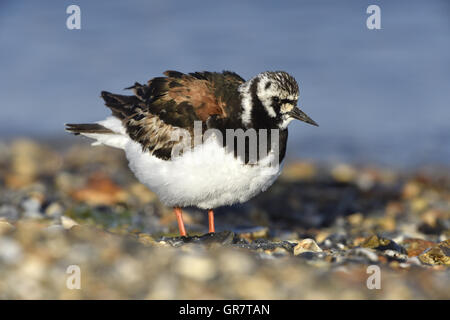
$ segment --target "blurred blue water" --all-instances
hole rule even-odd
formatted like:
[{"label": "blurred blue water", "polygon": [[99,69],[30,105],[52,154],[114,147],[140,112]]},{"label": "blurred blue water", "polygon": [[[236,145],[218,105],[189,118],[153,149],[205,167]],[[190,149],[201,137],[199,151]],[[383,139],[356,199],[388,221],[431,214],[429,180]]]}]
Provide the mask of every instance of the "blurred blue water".
[{"label": "blurred blue water", "polygon": [[[428,163],[450,164],[450,1],[267,1],[125,1],[3,1],[0,5],[0,135],[4,137],[20,135],[47,136],[64,136],[63,123],[100,120],[109,114],[99,97],[100,90],[119,91],[137,81],[144,82],[167,69],[173,69],[185,72],[204,70],[219,71],[226,69],[236,71],[246,79],[264,70],[285,70],[296,77],[301,87],[300,102],[306,112],[320,124],[319,128],[294,123],[290,128],[289,155],[324,160],[366,161],[404,166]],[[82,30],[67,30],[65,8],[71,4],[79,4],[82,12]],[[369,4],[378,4],[382,11],[382,30],[373,31],[366,28],[366,9]]]}]

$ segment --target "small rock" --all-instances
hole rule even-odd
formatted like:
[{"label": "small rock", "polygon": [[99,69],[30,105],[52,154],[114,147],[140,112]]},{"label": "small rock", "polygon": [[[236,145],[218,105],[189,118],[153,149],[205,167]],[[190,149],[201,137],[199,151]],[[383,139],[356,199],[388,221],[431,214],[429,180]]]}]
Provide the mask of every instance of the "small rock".
[{"label": "small rock", "polygon": [[116,184],[106,175],[102,173],[97,173],[89,177],[88,184],[84,187],[73,192],[72,195],[73,198],[78,201],[87,203],[91,205],[110,205],[126,201],[128,194],[120,187]]},{"label": "small rock", "polygon": [[46,208],[45,213],[48,216],[53,218],[57,218],[61,216],[63,213],[63,208],[59,203],[55,202],[53,202]]},{"label": "small rock", "polygon": [[80,225],[72,219],[66,216],[61,216],[61,223],[65,230],[66,229],[70,229],[75,226],[76,226]]},{"label": "small rock", "polygon": [[445,222],[450,220],[446,218],[444,213],[438,210],[428,210],[421,215],[421,219],[423,222],[419,225],[418,229],[421,233],[439,235],[449,229]]},{"label": "small rock", "polygon": [[424,252],[420,255],[418,257],[421,262],[425,264],[436,265],[446,265],[446,266],[450,265],[450,240],[446,240],[433,247],[429,248]]},{"label": "small rock", "polygon": [[405,185],[403,188],[402,194],[405,199],[411,199],[416,197],[420,194],[421,190],[421,188],[420,184],[414,181],[411,181],[406,184]]},{"label": "small rock", "polygon": [[324,241],[329,237],[330,233],[327,231],[322,231],[324,230],[320,231],[319,231],[315,237],[316,242],[319,243],[323,242]]},{"label": "small rock", "polygon": [[4,218],[10,221],[14,221],[18,219],[19,217],[19,213],[18,209],[14,206],[10,205],[2,205],[0,208],[0,217],[3,218]]},{"label": "small rock", "polygon": [[388,203],[385,210],[386,215],[392,217],[398,216],[404,212],[404,207],[402,203],[398,201],[392,201]]},{"label": "small rock", "polygon": [[350,242],[347,234],[339,232],[340,233],[334,233],[330,235],[321,243],[321,247],[325,249],[334,249],[343,250],[341,249],[347,247],[349,242]]},{"label": "small rock", "polygon": [[377,223],[383,231],[395,231],[396,229],[396,222],[394,218],[392,217],[386,216],[377,221]]},{"label": "small rock", "polygon": [[43,216],[40,212],[41,206],[42,204],[38,199],[34,197],[30,197],[23,201],[21,205],[24,211],[23,216],[26,218],[40,218]]},{"label": "small rock", "polygon": [[437,210],[431,209],[433,210],[428,210],[421,215],[421,220],[425,223],[433,227],[436,225],[437,219],[441,217],[443,214],[438,210]]},{"label": "small rock", "polygon": [[216,268],[213,261],[206,257],[195,255],[185,255],[180,257],[174,265],[177,273],[181,276],[194,280],[201,281],[206,281],[212,279],[216,274]]},{"label": "small rock", "polygon": [[358,175],[357,180],[356,178],[356,183],[360,189],[367,191],[374,187],[377,178],[375,173],[369,170],[370,171],[364,171]]},{"label": "small rock", "polygon": [[356,169],[346,164],[339,164],[332,169],[331,174],[336,181],[343,182],[350,182],[354,180],[356,176]]},{"label": "small rock", "polygon": [[428,208],[429,204],[427,200],[424,198],[419,197],[412,200],[410,206],[411,204],[411,209],[415,212],[421,212]]},{"label": "small rock", "polygon": [[0,235],[5,234],[9,232],[14,230],[15,228],[14,226],[7,221],[3,220],[0,220]]},{"label": "small rock", "polygon": [[347,216],[347,219],[350,224],[354,226],[356,226],[361,225],[364,219],[362,213],[354,213],[354,214]]},{"label": "small rock", "polygon": [[434,242],[421,239],[409,238],[411,239],[406,239],[402,241],[402,245],[404,246],[407,251],[408,257],[413,257],[418,256],[425,250],[431,247],[437,245]]},{"label": "small rock", "polygon": [[8,264],[14,264],[18,263],[22,259],[23,255],[21,246],[14,240],[7,238],[2,237],[4,238],[0,238],[0,261],[5,263]]},{"label": "small rock", "polygon": [[301,240],[294,248],[294,255],[298,255],[305,252],[322,252],[323,250],[318,246],[316,242],[312,239],[306,238],[308,239]]},{"label": "small rock", "polygon": [[362,245],[366,240],[366,238],[362,237],[357,237],[353,239],[353,245],[354,247],[358,247]]},{"label": "small rock", "polygon": [[406,250],[401,246],[396,243],[392,240],[385,238],[379,237],[376,235],[372,235],[374,236],[369,237],[361,246],[365,248],[369,248],[374,249],[379,251],[392,250],[399,252],[403,254],[406,254]]},{"label": "small rock", "polygon": [[251,274],[255,270],[255,266],[252,260],[248,255],[243,252],[236,250],[230,251],[224,251],[222,255],[220,255],[218,263],[220,270],[234,274],[234,275],[239,274]]},{"label": "small rock", "polygon": [[265,252],[273,255],[279,257],[284,256],[289,254],[288,251],[283,248],[279,247],[278,247],[273,250],[266,250]]},{"label": "small rock", "polygon": [[253,228],[238,229],[234,230],[239,237],[246,239],[251,241],[256,239],[268,237],[269,233],[269,228],[265,227],[251,227]]},{"label": "small rock", "polygon": [[28,185],[35,180],[39,170],[37,161],[36,160],[36,156],[41,151],[38,145],[30,140],[20,139],[12,143],[11,148],[12,157],[11,170],[7,175],[5,180],[8,187],[13,188],[20,188]]},{"label": "small rock", "polygon": [[212,243],[219,243],[223,245],[228,245],[232,244],[235,237],[234,233],[230,231],[221,231],[223,232],[209,233],[204,235],[199,238],[207,244]]},{"label": "small rock", "polygon": [[156,244],[156,242],[149,234],[141,233],[140,233],[138,238],[140,243],[141,243],[145,245],[151,245]]},{"label": "small rock", "polygon": [[406,254],[396,251],[388,249],[383,251],[383,255],[389,259],[390,260],[395,260],[403,262],[406,262],[408,258],[408,257]]},{"label": "small rock", "polygon": [[174,237],[162,237],[158,242],[164,241],[172,246],[177,247],[190,243],[201,244],[201,243],[209,245],[210,244],[215,244],[230,245],[234,242],[235,236],[234,232],[228,231],[221,231],[223,232],[209,233],[199,236]]}]

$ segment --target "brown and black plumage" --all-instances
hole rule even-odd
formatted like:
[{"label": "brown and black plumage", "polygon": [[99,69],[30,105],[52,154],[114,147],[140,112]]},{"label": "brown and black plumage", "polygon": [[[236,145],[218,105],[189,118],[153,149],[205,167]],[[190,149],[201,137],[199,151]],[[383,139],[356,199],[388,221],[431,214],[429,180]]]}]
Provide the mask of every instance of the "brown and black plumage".
[{"label": "brown and black plumage", "polygon": [[[186,74],[175,71],[166,71],[163,77],[153,78],[143,85],[137,82],[127,89],[131,89],[135,95],[123,95],[115,94],[105,91],[101,91],[101,97],[105,100],[105,105],[111,109],[113,115],[122,121],[130,138],[138,142],[142,145],[143,150],[148,151],[165,160],[170,158],[172,146],[177,143],[171,140],[171,134],[175,127],[186,129],[193,135],[194,121],[206,122],[212,115],[217,119],[226,118],[230,120],[238,118],[238,108],[240,101],[238,87],[246,81],[235,73],[226,71],[222,73],[206,72],[198,72]],[[76,133],[84,133],[88,127],[90,133],[107,133],[107,129],[97,124],[67,124],[67,130]]]}]

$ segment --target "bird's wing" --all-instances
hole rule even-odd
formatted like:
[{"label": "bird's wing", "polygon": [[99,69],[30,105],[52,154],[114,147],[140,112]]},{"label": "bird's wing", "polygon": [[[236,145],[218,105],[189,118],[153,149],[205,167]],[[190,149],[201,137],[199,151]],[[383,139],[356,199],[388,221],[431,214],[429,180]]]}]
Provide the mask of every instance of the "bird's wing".
[{"label": "bird's wing", "polygon": [[245,81],[237,74],[227,71],[222,73],[200,72],[185,74],[175,71],[164,71],[165,77],[159,77],[149,80],[146,85],[135,83],[131,88],[135,94],[130,96],[114,94],[105,91],[101,94],[106,104],[112,111],[113,115],[121,120],[130,138],[141,144],[144,151],[149,151],[158,156],[165,159],[170,158],[171,149],[178,142],[173,140],[172,131],[182,128],[193,134],[194,121],[205,121],[212,116],[223,118],[227,117],[229,110],[229,100],[232,92],[237,92],[237,87]]}]

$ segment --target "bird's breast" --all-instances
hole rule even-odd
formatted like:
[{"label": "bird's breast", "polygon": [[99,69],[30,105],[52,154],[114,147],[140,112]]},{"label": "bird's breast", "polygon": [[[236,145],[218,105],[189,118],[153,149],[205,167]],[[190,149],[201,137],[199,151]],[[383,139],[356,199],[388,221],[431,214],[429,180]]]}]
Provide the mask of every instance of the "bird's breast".
[{"label": "bird's breast", "polygon": [[129,163],[131,169],[139,180],[157,194],[161,201],[168,206],[195,206],[205,209],[246,201],[268,188],[277,178],[282,167],[278,162],[278,154],[270,153],[263,159],[252,165],[243,163],[241,159],[235,157],[233,153],[228,151],[214,139],[209,139],[208,141],[184,153],[180,156],[166,161],[153,156],[147,152],[143,152],[139,144],[132,142],[125,149]]}]

